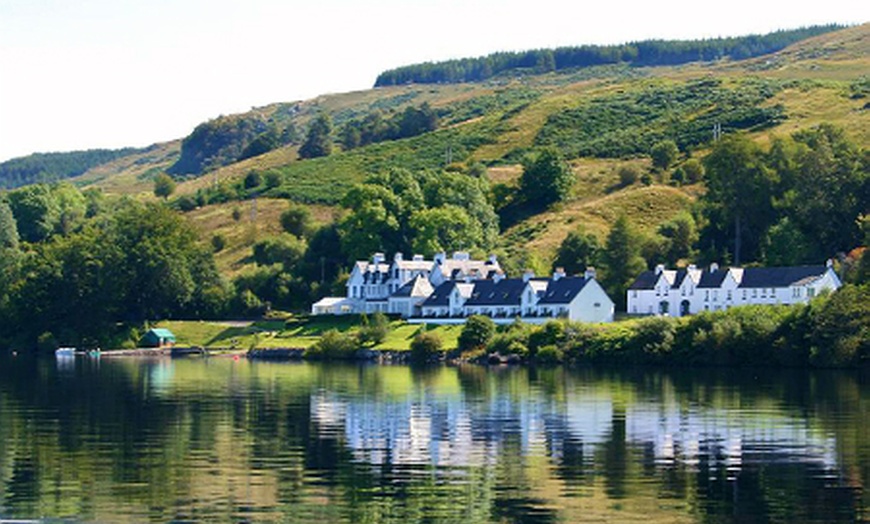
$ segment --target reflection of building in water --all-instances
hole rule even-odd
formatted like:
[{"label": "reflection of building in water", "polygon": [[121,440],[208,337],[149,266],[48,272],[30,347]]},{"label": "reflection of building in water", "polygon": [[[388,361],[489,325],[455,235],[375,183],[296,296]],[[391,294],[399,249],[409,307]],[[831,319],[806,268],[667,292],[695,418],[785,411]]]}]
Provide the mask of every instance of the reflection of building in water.
[{"label": "reflection of building in water", "polygon": [[[696,468],[703,459],[708,465],[724,467],[731,479],[746,465],[753,462],[794,462],[813,463],[826,468],[836,468],[835,439],[807,427],[804,421],[775,413],[751,414],[735,410],[680,406],[676,403],[656,404],[635,403],[616,410],[610,397],[569,395],[563,402],[541,397],[518,400],[501,396],[489,401],[469,401],[460,396],[449,398],[417,398],[393,401],[376,398],[354,398],[321,391],[311,399],[313,421],[323,435],[343,434],[346,444],[358,461],[376,465],[427,464],[456,467],[493,464],[507,442],[519,443],[524,454],[545,453],[558,464],[568,456],[593,458],[593,451],[624,435],[627,444],[652,450],[654,463],[664,468],[679,464]],[[625,428],[624,433],[614,430],[617,423]]]}]

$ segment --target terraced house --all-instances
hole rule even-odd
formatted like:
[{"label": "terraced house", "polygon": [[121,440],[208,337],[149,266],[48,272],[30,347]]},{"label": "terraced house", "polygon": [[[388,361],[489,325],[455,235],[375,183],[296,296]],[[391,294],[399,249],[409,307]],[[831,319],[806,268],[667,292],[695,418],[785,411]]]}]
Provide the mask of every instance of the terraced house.
[{"label": "terraced house", "polygon": [[589,322],[612,322],[614,315],[614,304],[595,278],[595,270],[589,267],[583,276],[568,276],[558,267],[551,278],[535,278],[533,273],[527,272],[520,278],[506,278],[500,271],[491,279],[468,282],[449,281],[437,287],[429,297],[421,304],[419,317],[411,318],[410,322],[443,323],[462,323],[467,316],[476,315],[490,316],[497,323],[510,323],[519,318],[528,323],[541,323],[558,318]]},{"label": "terraced house", "polygon": [[706,311],[722,310],[741,305],[758,304],[788,304],[805,303],[824,290],[834,291],[842,285],[832,266],[832,261],[828,260],[826,264],[813,266],[732,268],[723,269],[714,263],[705,270],[692,265],[682,269],[670,270],[659,264],[654,271],[647,271],[638,276],[627,292],[627,310],[629,314],[681,316]]}]

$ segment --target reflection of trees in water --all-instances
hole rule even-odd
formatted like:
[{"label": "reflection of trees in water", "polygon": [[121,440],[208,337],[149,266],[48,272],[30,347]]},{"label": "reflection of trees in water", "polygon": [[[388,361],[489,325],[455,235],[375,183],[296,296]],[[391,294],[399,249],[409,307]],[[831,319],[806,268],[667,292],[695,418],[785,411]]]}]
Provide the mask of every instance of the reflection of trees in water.
[{"label": "reflection of trees in water", "polygon": [[[78,366],[69,371],[34,363],[0,364],[0,514],[50,515],[64,506],[50,501],[65,483],[95,486],[124,485],[113,494],[89,495],[90,510],[118,495],[148,514],[172,518],[179,500],[206,515],[230,511],[218,499],[223,496],[266,511],[289,511],[306,521],[312,514],[347,520],[420,520],[422,515],[437,515],[448,521],[467,514],[466,521],[552,522],[573,514],[565,497],[595,491],[622,505],[634,500],[669,501],[703,520],[719,521],[763,515],[770,520],[808,520],[827,513],[829,522],[855,520],[867,505],[868,447],[862,416],[867,413],[866,385],[856,376],[824,373],[765,373],[697,371],[684,373],[499,369],[472,367],[419,370],[332,366],[244,367],[224,377],[228,363],[203,370],[192,362],[165,369],[166,363],[103,361],[99,372]],[[457,385],[447,393],[439,390],[447,376]]]}]

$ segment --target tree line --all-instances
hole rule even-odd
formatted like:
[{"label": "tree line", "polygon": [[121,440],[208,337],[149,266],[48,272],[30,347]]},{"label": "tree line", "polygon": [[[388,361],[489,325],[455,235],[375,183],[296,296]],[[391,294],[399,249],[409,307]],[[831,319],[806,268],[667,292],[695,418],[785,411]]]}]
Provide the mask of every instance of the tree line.
[{"label": "tree line", "polygon": [[590,45],[535,50],[520,52],[500,52],[477,58],[457,59],[434,63],[430,62],[405,66],[382,72],[375,81],[375,87],[410,84],[455,83],[483,81],[501,74],[525,71],[540,73],[609,64],[625,63],[637,66],[675,65],[698,61],[709,61],[727,58],[739,60],[776,52],[796,42],[818,35],[841,29],[843,25],[832,24],[814,26],[790,30],[782,30],[762,35],[694,40],[652,40],[608,46]]},{"label": "tree line", "polygon": [[81,175],[93,167],[130,155],[146,151],[147,149],[124,148],[115,150],[105,149],[96,149],[81,151],[58,153],[37,153],[13,159],[0,163],[0,189],[13,189],[31,184],[57,181]]},{"label": "tree line", "polygon": [[25,350],[40,346],[49,348],[58,344],[117,347],[130,338],[132,332],[149,320],[165,318],[215,318],[226,313],[232,301],[232,291],[218,274],[211,252],[200,245],[196,234],[181,216],[160,204],[144,204],[129,199],[107,200],[95,191],[84,193],[67,184],[32,185],[9,193],[0,202],[0,345]]}]

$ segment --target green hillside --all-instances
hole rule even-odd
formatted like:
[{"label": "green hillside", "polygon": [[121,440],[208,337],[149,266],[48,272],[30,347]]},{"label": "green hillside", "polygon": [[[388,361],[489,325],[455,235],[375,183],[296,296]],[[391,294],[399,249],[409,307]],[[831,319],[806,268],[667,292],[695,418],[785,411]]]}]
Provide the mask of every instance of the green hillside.
[{"label": "green hillside", "polygon": [[[223,116],[200,125],[186,138],[140,150],[122,151],[70,179],[79,189],[97,188],[107,195],[130,195],[150,201],[156,174],[172,173],[178,185],[168,202],[199,227],[204,245],[221,235],[224,245],[216,255],[220,270],[230,277],[257,268],[251,249],[258,241],[281,233],[280,217],[291,201],[311,208],[316,226],[328,226],[350,211],[342,206],[345,194],[358,183],[398,168],[413,173],[444,171],[485,178],[493,207],[500,217],[501,231],[494,243],[467,247],[497,251],[522,263],[546,268],[569,233],[580,228],[603,241],[617,216],[625,213],[643,234],[655,236],[660,226],[682,212],[692,211],[705,186],[684,176],[683,162],[704,157],[713,143],[713,125],[719,125],[724,136],[747,133],[759,145],[826,122],[839,127],[862,148],[870,142],[867,101],[870,90],[870,24],[842,29],[830,26],[752,37],[687,43],[647,42],[627,45],[618,55],[635,59],[567,61],[568,50],[553,50],[557,67],[538,70],[514,63],[520,55],[499,54],[502,65],[480,78],[463,73],[448,81],[477,80],[465,83],[406,84],[407,77],[421,66],[403,67],[381,76],[375,89],[270,105],[239,115]],[[569,196],[555,205],[541,208],[521,204],[520,180],[523,160],[548,146],[566,158],[575,180]],[[320,116],[329,116],[331,155],[301,160],[299,152],[307,140],[312,122]],[[680,150],[674,164],[665,169],[654,168],[649,154],[654,145],[672,140]],[[431,127],[413,128],[408,119],[424,109],[431,112]],[[575,56],[605,56],[612,48],[572,48]],[[627,169],[637,175],[627,184],[619,174]],[[255,196],[259,202],[258,212],[251,213]],[[456,62],[471,67],[476,59]],[[706,61],[686,61],[693,55]],[[56,178],[77,174],[68,170]]]}]

